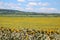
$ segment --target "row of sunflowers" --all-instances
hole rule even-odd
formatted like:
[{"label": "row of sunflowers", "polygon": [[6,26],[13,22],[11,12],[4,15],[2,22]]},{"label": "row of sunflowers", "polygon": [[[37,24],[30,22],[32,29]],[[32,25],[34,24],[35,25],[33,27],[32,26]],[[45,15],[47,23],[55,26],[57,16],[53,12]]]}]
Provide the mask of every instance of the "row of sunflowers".
[{"label": "row of sunflowers", "polygon": [[28,29],[17,29],[13,28],[15,29],[9,28],[0,27],[0,40],[60,40],[60,33],[57,31],[52,31],[40,30]]}]

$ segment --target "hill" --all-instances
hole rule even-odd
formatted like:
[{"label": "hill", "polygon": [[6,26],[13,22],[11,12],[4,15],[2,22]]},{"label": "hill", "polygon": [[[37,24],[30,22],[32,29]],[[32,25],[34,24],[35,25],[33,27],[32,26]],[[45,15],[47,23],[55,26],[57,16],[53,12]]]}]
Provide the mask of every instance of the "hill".
[{"label": "hill", "polygon": [[15,10],[5,9],[0,9],[0,16],[19,16],[23,15],[28,16],[29,15],[30,16],[32,15],[35,16],[37,15],[42,16],[40,15],[45,16],[60,16],[60,13],[41,13],[31,12],[27,12]]}]

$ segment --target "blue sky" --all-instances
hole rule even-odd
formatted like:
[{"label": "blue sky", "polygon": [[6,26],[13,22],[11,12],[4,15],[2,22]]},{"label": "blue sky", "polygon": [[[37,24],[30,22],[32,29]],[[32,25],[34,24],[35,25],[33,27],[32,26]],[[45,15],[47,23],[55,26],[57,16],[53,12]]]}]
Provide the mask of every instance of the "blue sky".
[{"label": "blue sky", "polygon": [[39,12],[52,13],[60,13],[60,0],[0,0],[0,9],[10,9],[23,11],[34,12]]}]

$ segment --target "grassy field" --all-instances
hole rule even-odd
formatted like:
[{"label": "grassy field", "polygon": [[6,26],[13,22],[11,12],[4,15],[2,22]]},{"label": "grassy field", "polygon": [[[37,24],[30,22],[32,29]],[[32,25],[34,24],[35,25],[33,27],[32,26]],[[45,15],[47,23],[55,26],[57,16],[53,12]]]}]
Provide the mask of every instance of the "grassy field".
[{"label": "grassy field", "polygon": [[31,29],[42,30],[40,29],[47,30],[51,30],[49,29],[54,30],[60,29],[60,17],[0,17],[0,27],[4,27],[13,28],[18,28],[16,29],[25,28]]}]

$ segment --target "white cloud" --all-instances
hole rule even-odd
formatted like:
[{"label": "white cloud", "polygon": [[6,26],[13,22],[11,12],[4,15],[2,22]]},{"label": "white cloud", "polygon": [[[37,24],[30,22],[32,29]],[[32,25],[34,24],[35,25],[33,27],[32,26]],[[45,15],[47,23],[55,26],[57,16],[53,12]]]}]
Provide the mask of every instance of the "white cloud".
[{"label": "white cloud", "polygon": [[0,2],[0,5],[3,5],[3,2]]},{"label": "white cloud", "polygon": [[59,14],[60,12],[60,11],[58,12]]},{"label": "white cloud", "polygon": [[38,10],[41,12],[47,12],[52,13],[53,12],[57,12],[59,11],[55,8],[47,8],[43,7]]},{"label": "white cloud", "polygon": [[2,2],[0,2],[0,9],[5,9],[5,7],[6,3]]},{"label": "white cloud", "polygon": [[24,9],[32,11],[34,9],[30,7]]},{"label": "white cloud", "polygon": [[21,7],[19,6],[22,4],[20,4],[8,3],[0,2],[0,9],[11,9],[23,11],[24,9]]},{"label": "white cloud", "polygon": [[24,2],[26,0],[16,0],[19,2]]},{"label": "white cloud", "polygon": [[[50,4],[46,2],[46,3],[41,3],[41,2],[40,3],[37,3],[37,2],[30,2],[28,4],[26,4],[27,5],[27,7],[22,7],[20,3],[16,4],[15,3],[0,2],[0,9],[14,9],[14,10],[20,10],[20,11],[30,11],[30,12],[49,12],[49,13],[55,12],[55,13],[60,13],[60,10],[58,10],[57,8],[48,8],[43,6],[48,6]],[[41,8],[35,8],[35,6],[39,6],[39,7],[42,6]],[[39,6],[39,5],[41,5]]]},{"label": "white cloud", "polygon": [[37,1],[35,0],[27,0],[30,1]]},{"label": "white cloud", "polygon": [[24,11],[24,8],[20,7],[16,7],[15,9],[17,10]]},{"label": "white cloud", "polygon": [[39,9],[42,10],[48,10],[52,11],[53,10],[57,10],[54,8],[47,8],[43,7]]},{"label": "white cloud", "polygon": [[43,6],[47,6],[51,5],[47,2],[44,3],[40,2],[29,2],[27,5],[27,7],[32,7],[39,6],[39,7]]},{"label": "white cloud", "polygon": [[46,6],[51,5],[47,2],[45,3],[39,2],[38,5],[42,6]]},{"label": "white cloud", "polygon": [[37,6],[37,3],[35,2],[29,2],[27,5],[28,7]]},{"label": "white cloud", "polygon": [[19,4],[10,3],[6,5],[11,9],[20,10],[21,11],[25,9],[21,7],[20,8],[20,4]]},{"label": "white cloud", "polygon": [[10,7],[18,7],[19,5],[12,3],[6,4]]}]

